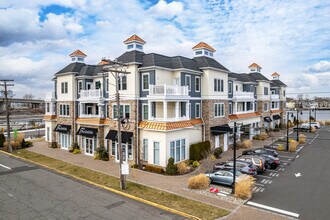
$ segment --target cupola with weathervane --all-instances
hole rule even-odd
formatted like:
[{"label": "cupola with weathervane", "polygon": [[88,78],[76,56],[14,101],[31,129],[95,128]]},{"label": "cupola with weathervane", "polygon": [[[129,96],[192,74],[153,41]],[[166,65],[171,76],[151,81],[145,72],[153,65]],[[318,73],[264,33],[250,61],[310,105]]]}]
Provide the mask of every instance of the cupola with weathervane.
[{"label": "cupola with weathervane", "polygon": [[69,55],[71,58],[71,62],[75,62],[84,63],[84,59],[88,56],[87,55],[78,49],[78,50],[75,51]]},{"label": "cupola with weathervane", "polygon": [[251,73],[255,72],[260,73],[261,73],[261,71],[262,67],[255,63],[253,63],[247,68],[249,68]]},{"label": "cupola with weathervane", "polygon": [[212,47],[206,43],[205,42],[201,42],[199,43],[192,48],[194,52],[194,57],[204,56],[213,58],[213,55],[216,50]]},{"label": "cupola with weathervane", "polygon": [[143,52],[143,46],[146,42],[141,38],[135,34],[133,35],[124,41],[124,42],[127,46],[127,51],[134,51],[134,50]]},{"label": "cupola with weathervane", "polygon": [[271,73],[272,79],[273,80],[279,80],[279,76],[281,75],[276,72],[275,71],[272,75]]}]

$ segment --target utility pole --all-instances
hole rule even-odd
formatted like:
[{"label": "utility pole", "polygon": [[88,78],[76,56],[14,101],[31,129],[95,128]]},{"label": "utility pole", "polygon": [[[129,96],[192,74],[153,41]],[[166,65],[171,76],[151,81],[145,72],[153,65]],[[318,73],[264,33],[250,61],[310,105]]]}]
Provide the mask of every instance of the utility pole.
[{"label": "utility pole", "polygon": [[232,194],[235,194],[235,189],[236,173],[236,139],[237,125],[235,121],[234,123],[234,129],[233,133],[234,131],[233,138],[234,138],[233,149],[234,153],[233,158],[234,163],[233,164],[233,181],[232,190]]},{"label": "utility pole", "polygon": [[[120,167],[120,186],[122,190],[126,190],[126,181],[125,176],[123,173],[123,159],[122,140],[121,129],[122,123],[122,119],[120,113],[120,103],[119,84],[119,80],[121,76],[122,75],[129,74],[129,72],[123,71],[123,68],[128,66],[128,65],[121,62],[118,62],[116,58],[115,61],[113,61],[104,59],[102,60],[106,61],[110,64],[102,68],[104,69],[102,70],[110,72],[114,77],[116,81],[116,101],[117,105],[115,110],[113,111],[117,111],[117,115],[118,119],[117,124],[118,129],[117,133],[118,139],[119,159]],[[127,151],[126,154],[128,153]]]},{"label": "utility pole", "polygon": [[0,84],[0,86],[3,86],[4,88],[5,103],[6,109],[6,113],[7,131],[7,142],[9,151],[12,153],[12,147],[10,141],[10,126],[9,113],[9,109],[8,92],[8,87],[10,86],[14,86],[14,84],[8,84],[8,82],[11,82],[15,80],[4,79],[0,79],[0,82],[2,82],[2,84]]}]

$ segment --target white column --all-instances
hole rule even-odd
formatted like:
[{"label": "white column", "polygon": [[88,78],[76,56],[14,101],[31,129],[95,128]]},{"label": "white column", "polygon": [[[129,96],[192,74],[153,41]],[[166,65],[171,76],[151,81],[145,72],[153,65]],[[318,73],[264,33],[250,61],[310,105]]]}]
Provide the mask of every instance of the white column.
[{"label": "white column", "polygon": [[99,112],[99,117],[102,118],[104,117],[104,104],[100,103],[98,104]]},{"label": "white column", "polygon": [[53,102],[48,103],[49,105],[49,111],[51,115],[54,115]]},{"label": "white column", "polygon": [[189,111],[190,113],[189,102],[188,100],[186,103],[186,117],[189,118],[190,118]]},{"label": "white column", "polygon": [[177,100],[175,103],[175,118],[178,119],[179,117],[179,103]]},{"label": "white column", "polygon": [[165,122],[167,119],[167,101],[163,101],[163,118]]},{"label": "white column", "polygon": [[254,128],[252,126],[252,122],[249,126],[249,139],[252,140],[254,135]]},{"label": "white column", "polygon": [[148,101],[148,119],[151,120],[152,116],[152,102],[150,101]]},{"label": "white column", "polygon": [[83,113],[83,104],[82,103],[78,104],[80,105],[80,112],[79,117],[80,115],[80,118]]},{"label": "white column", "polygon": [[233,114],[236,114],[237,112],[237,108],[238,102],[234,102],[234,105]]},{"label": "white column", "polygon": [[244,102],[244,111],[247,111],[247,102]]}]

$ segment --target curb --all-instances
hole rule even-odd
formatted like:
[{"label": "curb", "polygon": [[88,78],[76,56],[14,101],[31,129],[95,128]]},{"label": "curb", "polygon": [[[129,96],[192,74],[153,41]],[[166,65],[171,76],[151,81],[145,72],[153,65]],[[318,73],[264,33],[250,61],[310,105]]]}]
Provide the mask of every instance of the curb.
[{"label": "curb", "polygon": [[68,176],[75,179],[95,186],[120,195],[149,205],[152,206],[159,208],[172,213],[180,215],[187,218],[192,219],[201,220],[201,219],[195,216],[176,210],[156,203],[137,197],[118,190],[113,189],[93,182],[64,172],[33,161],[29,160],[30,159],[23,158],[13,154],[4,151],[0,151],[2,153],[22,160],[27,161],[31,163],[36,164],[47,169],[54,171],[63,175]]}]

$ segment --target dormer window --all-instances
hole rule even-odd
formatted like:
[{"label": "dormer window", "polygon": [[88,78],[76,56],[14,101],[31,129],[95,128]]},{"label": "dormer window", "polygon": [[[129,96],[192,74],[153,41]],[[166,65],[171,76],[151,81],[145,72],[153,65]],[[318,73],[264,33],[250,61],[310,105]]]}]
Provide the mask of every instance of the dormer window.
[{"label": "dormer window", "polygon": [[72,58],[72,61],[75,61],[75,58]]},{"label": "dormer window", "polygon": [[213,53],[210,52],[209,54],[212,58],[213,57]]},{"label": "dormer window", "polygon": [[192,48],[194,52],[194,56],[199,57],[197,56],[201,56],[212,57],[213,59],[213,54],[215,51],[216,50],[209,45],[203,42],[201,42],[199,43],[195,46]]},{"label": "dormer window", "polygon": [[251,69],[251,72],[255,72],[256,70],[255,69]]},{"label": "dormer window", "polygon": [[136,48],[142,50],[142,45],[138,44],[136,44]]},{"label": "dormer window", "polygon": [[196,51],[195,54],[196,55],[201,55],[202,53],[202,51],[198,50],[200,51]]},{"label": "dormer window", "polygon": [[209,52],[208,51],[204,51],[205,55],[209,55]]},{"label": "dormer window", "polygon": [[84,63],[84,58],[85,58],[88,56],[82,52],[83,51],[77,50],[75,51],[69,55],[71,57],[71,61],[74,62],[79,62]]},{"label": "dormer window", "polygon": [[127,44],[127,49],[133,49],[134,45],[133,44],[129,44],[128,46]]},{"label": "dormer window", "polygon": [[79,62],[80,61],[83,62],[85,60],[83,58],[79,57],[77,58]]}]

